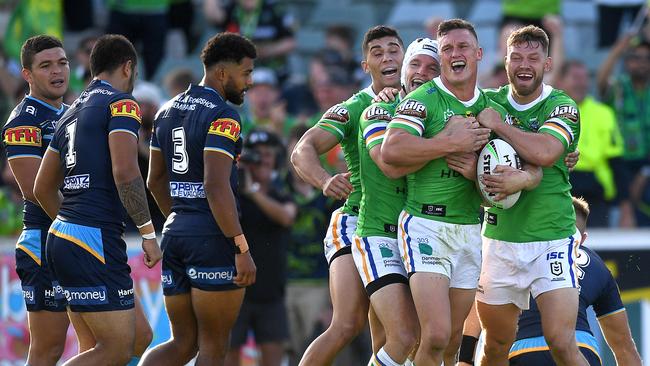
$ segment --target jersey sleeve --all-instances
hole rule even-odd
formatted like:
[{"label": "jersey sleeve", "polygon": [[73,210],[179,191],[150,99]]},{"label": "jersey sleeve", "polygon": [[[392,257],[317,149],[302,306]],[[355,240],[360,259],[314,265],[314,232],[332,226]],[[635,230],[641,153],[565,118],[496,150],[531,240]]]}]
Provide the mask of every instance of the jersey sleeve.
[{"label": "jersey sleeve", "polygon": [[360,119],[360,129],[364,143],[369,152],[374,147],[380,145],[383,141],[385,132],[389,122],[391,121],[391,114],[385,107],[380,104],[373,104],[364,110]]},{"label": "jersey sleeve", "polygon": [[394,116],[386,128],[399,128],[404,130],[413,135],[419,136],[423,136],[428,113],[426,105],[422,102],[414,98],[407,98],[400,103],[397,108]]},{"label": "jersey sleeve", "polygon": [[594,311],[598,319],[599,318],[603,317],[616,313],[626,310],[625,309],[621,299],[618,287],[613,277],[603,264],[604,269],[607,273],[606,281],[601,294],[593,305]]},{"label": "jersey sleeve", "polygon": [[114,101],[109,106],[109,114],[110,112],[108,127],[108,131],[109,135],[116,132],[123,132],[130,133],[138,139],[138,131],[142,122],[142,117],[139,105],[131,96],[123,96],[125,97]]},{"label": "jersey sleeve", "polygon": [[579,114],[577,106],[574,101],[568,98],[557,98],[557,101],[551,104],[552,109],[547,114],[544,122],[537,132],[549,134],[558,139],[564,146],[566,151],[577,141],[579,134]]},{"label": "jersey sleeve", "polygon": [[38,123],[30,118],[21,119],[20,116],[8,123],[3,132],[3,143],[5,147],[8,160],[23,157],[31,157],[42,158],[42,147],[48,144],[43,140],[42,131]]},{"label": "jersey sleeve", "polygon": [[[161,151],[160,145],[156,134],[155,128],[153,128],[152,131],[150,141],[150,149],[154,150]],[[155,123],[154,121],[154,125],[155,127]]]},{"label": "jersey sleeve", "polygon": [[346,103],[342,103],[335,105],[326,111],[316,125],[320,128],[333,134],[340,143],[349,133],[349,127],[351,118],[350,115],[350,111]]},{"label": "jersey sleeve", "polygon": [[205,141],[204,151],[211,151],[220,153],[228,156],[234,160],[237,154],[236,149],[237,142],[240,138],[241,130],[241,123],[240,117],[236,111],[230,109],[221,114],[209,124],[207,135]]}]

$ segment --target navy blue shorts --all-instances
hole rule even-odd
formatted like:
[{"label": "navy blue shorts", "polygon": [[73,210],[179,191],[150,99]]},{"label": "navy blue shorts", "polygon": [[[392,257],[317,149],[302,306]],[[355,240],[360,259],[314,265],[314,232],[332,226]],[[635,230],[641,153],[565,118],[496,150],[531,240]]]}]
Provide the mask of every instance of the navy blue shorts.
[{"label": "navy blue shorts", "polygon": [[[511,348],[510,352],[509,361],[510,366],[553,366],[555,364],[544,338],[540,337],[528,338],[516,341]],[[598,345],[596,340],[590,333],[583,331],[576,331],[576,340],[580,350],[585,357],[590,366],[601,366],[602,362],[598,354]]]},{"label": "navy blue shorts", "polygon": [[72,312],[92,312],[126,310],[134,308],[134,293],[133,284],[130,274],[130,268],[127,262],[126,244],[118,232],[71,223],[57,219],[52,223],[47,240],[47,256],[54,277],[58,284],[55,291],[64,295]]},{"label": "navy blue shorts", "polygon": [[168,296],[187,293],[193,288],[208,291],[224,291],[241,288],[233,283],[233,279],[236,275],[234,246],[222,236],[175,236],[164,234],[161,244],[163,254],[162,265],[162,282],[164,295]]},{"label": "navy blue shorts", "polygon": [[17,242],[15,251],[16,263],[16,271],[21,281],[23,297],[26,305],[27,311],[43,311],[61,312],[66,310],[66,302],[61,298],[55,298],[55,294],[52,274],[48,266],[45,254],[45,248],[47,233],[46,229],[33,228],[35,229],[24,229]]}]

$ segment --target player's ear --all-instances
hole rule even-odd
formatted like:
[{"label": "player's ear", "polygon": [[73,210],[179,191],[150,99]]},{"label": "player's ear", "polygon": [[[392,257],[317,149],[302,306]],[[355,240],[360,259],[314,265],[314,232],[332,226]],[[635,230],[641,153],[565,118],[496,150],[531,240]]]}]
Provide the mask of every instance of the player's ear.
[{"label": "player's ear", "polygon": [[21,73],[22,78],[29,84],[31,84],[32,80],[32,77],[31,70],[30,70],[26,68],[22,68]]},{"label": "player's ear", "polygon": [[552,59],[549,55],[549,57],[546,57],[546,59],[544,63],[544,71],[546,72],[550,72],[552,69]]},{"label": "player's ear", "polygon": [[369,73],[369,68],[368,64],[366,60],[362,60],[361,62],[361,66],[364,73]]},{"label": "player's ear", "polygon": [[483,51],[482,47],[478,47],[477,52],[477,61],[481,61],[483,57]]},{"label": "player's ear", "polygon": [[131,77],[131,75],[134,71],[133,63],[132,60],[128,60],[122,64],[121,69],[122,73],[124,77],[130,79]]}]

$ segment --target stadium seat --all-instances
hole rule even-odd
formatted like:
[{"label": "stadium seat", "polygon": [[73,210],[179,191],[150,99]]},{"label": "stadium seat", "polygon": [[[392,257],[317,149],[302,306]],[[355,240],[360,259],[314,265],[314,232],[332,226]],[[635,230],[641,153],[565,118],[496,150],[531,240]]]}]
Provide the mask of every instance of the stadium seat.
[{"label": "stadium seat", "polygon": [[423,31],[425,21],[431,17],[435,16],[445,19],[453,18],[455,15],[455,11],[452,3],[444,1],[432,3],[399,2],[394,8],[386,23],[401,30],[403,27],[410,26],[419,26]]},{"label": "stadium seat", "polygon": [[497,25],[500,21],[502,17],[502,7],[500,1],[490,0],[486,0],[482,1],[477,1],[474,5],[469,14],[468,19],[471,22],[476,26],[488,25]]}]

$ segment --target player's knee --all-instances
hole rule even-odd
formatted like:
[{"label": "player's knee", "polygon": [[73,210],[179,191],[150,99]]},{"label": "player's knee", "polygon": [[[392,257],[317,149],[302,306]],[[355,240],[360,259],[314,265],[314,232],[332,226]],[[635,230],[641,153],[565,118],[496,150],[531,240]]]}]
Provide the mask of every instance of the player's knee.
[{"label": "player's knee", "polygon": [[449,343],[450,339],[450,334],[449,330],[436,327],[432,327],[434,328],[422,329],[420,337],[422,345],[426,345],[427,349],[438,350],[445,349]]},{"label": "player's knee", "polygon": [[147,323],[147,326],[136,330],[136,335],[134,349],[134,355],[140,356],[144,353],[151,343],[153,339],[153,332],[150,326]]},{"label": "player's knee", "polygon": [[33,355],[38,359],[42,360],[42,364],[49,364],[54,365],[61,357],[64,351],[65,346],[65,342],[52,342],[46,343],[43,342],[39,343],[33,343],[30,347],[30,356]]},{"label": "player's knee", "polygon": [[506,354],[507,355],[511,346],[514,341],[514,337],[509,337],[505,335],[501,335],[493,337],[486,337],[485,342],[484,348],[484,352],[487,356],[502,355]]},{"label": "player's knee", "polygon": [[550,349],[553,354],[567,354],[577,348],[575,341],[575,336],[570,332],[566,333],[560,332],[555,332],[551,334],[545,334],[545,339]]},{"label": "player's knee", "polygon": [[364,327],[365,323],[365,318],[356,316],[350,318],[343,321],[332,322],[332,330],[336,333],[338,338],[342,339],[347,341],[352,339],[358,335]]},{"label": "player's knee", "polygon": [[408,352],[409,351],[414,348],[418,340],[418,337],[414,328],[412,327],[402,327],[402,329],[399,329],[396,335],[397,340],[402,348]]}]

